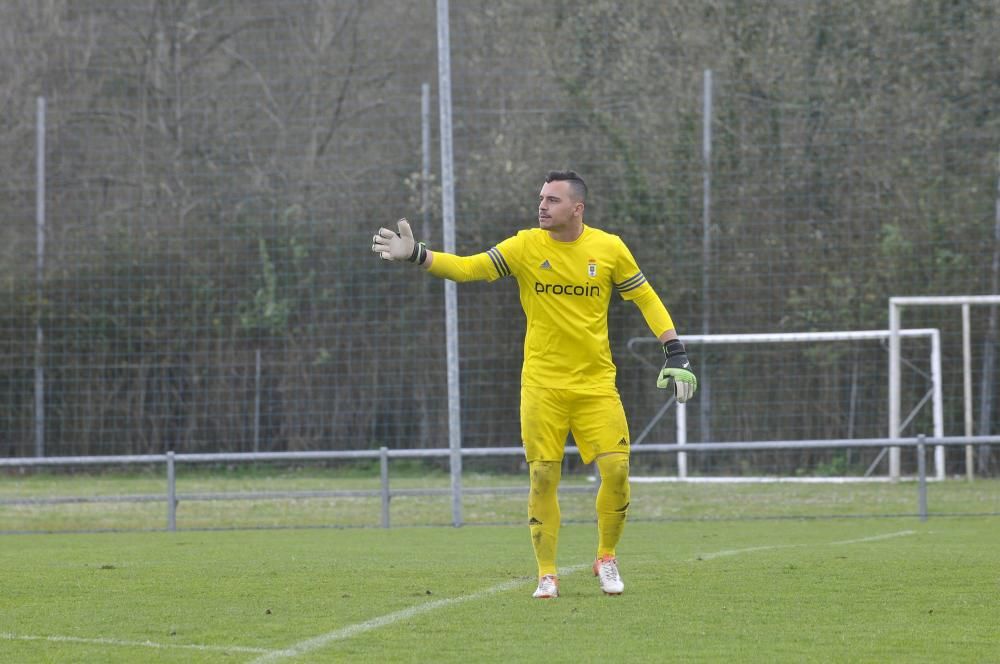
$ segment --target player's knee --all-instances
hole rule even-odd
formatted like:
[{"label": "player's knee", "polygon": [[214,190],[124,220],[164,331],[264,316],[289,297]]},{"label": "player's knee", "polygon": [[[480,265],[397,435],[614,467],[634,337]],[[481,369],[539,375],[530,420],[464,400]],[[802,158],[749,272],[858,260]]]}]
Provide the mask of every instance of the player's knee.
[{"label": "player's knee", "polygon": [[561,463],[552,461],[534,461],[530,463],[530,487],[532,494],[538,495],[547,494],[555,491],[559,483],[561,472]]},{"label": "player's knee", "polygon": [[597,463],[602,483],[610,486],[623,488],[628,486],[629,468],[629,456],[622,454],[609,454],[597,458]]}]

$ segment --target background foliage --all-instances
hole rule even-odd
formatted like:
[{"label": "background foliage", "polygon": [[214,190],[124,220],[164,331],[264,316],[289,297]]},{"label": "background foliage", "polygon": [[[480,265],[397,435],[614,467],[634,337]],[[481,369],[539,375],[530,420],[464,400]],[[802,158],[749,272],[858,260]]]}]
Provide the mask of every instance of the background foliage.
[{"label": "background foliage", "polygon": [[[12,0],[0,5],[0,276],[0,455],[32,454],[36,322],[44,328],[47,454],[443,446],[447,432],[441,283],[371,258],[368,240],[377,227],[409,215],[431,247],[440,246],[438,176],[421,176],[420,83],[429,81],[437,108],[435,3],[428,1]],[[848,2],[593,2],[453,2],[451,24],[459,253],[478,253],[533,222],[537,190],[547,169],[572,166],[589,180],[588,222],[623,236],[684,333],[790,331],[885,328],[889,295],[999,293],[996,213],[1000,119],[1000,10],[988,0]],[[749,347],[694,353],[710,397],[694,405],[691,439],[733,440],[885,435],[885,355],[877,349],[759,350]],[[460,287],[464,445],[515,445],[522,317],[511,284]],[[627,338],[650,334],[633,306],[612,306],[612,331],[620,385],[636,431],[660,408],[652,371],[625,349]],[[40,299],[36,290],[34,177],[35,99],[48,100],[46,258]],[[906,326],[940,327],[946,340],[948,433],[961,433],[957,316],[952,312],[908,312]],[[702,252],[702,81],[705,68],[714,72],[710,255]],[[997,316],[979,310],[974,320],[979,387]],[[906,383],[911,407],[927,389],[917,374]],[[987,392],[985,430],[997,425],[995,396]],[[432,113],[432,163],[437,171],[437,119]],[[424,184],[431,188],[430,209],[419,208]],[[663,442],[674,435],[665,423],[652,434]],[[830,460],[813,452],[794,464]],[[922,413],[910,427],[930,431]]]}]

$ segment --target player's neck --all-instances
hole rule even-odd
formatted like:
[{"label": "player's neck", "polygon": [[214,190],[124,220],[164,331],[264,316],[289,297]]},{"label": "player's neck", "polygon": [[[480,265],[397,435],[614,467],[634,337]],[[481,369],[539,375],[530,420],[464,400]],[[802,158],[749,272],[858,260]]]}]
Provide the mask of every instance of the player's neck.
[{"label": "player's neck", "polygon": [[582,219],[577,223],[568,225],[566,228],[548,231],[550,238],[558,242],[572,242],[578,239],[583,234],[584,226]]}]

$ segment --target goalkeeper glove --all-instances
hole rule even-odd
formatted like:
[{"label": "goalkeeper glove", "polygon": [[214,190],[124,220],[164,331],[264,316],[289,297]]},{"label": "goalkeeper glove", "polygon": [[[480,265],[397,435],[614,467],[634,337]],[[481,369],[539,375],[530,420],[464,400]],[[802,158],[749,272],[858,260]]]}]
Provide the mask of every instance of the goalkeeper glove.
[{"label": "goalkeeper glove", "polygon": [[411,229],[407,220],[403,218],[397,222],[399,232],[382,227],[373,238],[371,250],[385,260],[392,261],[406,261],[422,265],[427,259],[427,247],[422,243],[415,242]]},{"label": "goalkeeper glove", "polygon": [[678,339],[673,339],[663,345],[665,360],[657,381],[657,388],[668,389],[673,385],[676,400],[681,404],[693,397],[697,388],[697,378],[691,370],[691,365],[682,342]]}]

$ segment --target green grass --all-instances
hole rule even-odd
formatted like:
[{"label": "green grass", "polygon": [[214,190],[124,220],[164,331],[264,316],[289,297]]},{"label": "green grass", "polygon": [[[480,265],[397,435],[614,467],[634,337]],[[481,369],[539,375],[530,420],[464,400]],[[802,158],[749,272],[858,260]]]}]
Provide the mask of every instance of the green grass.
[{"label": "green grass", "polygon": [[[0,661],[247,662],[271,654],[280,661],[499,662],[641,661],[880,662],[999,662],[1000,480],[948,481],[929,484],[930,521],[918,521],[915,482],[838,484],[634,484],[631,517],[620,551],[627,595],[604,598],[587,570],[564,574],[558,601],[532,601],[533,562],[525,526],[525,493],[464,496],[463,519],[474,527],[451,529],[450,496],[394,496],[391,529],[381,530],[379,497],[195,501],[190,494],[378,489],[377,469],[261,466],[178,468],[178,532],[0,535]],[[0,505],[0,531],[163,530],[166,502]],[[77,496],[164,495],[163,468],[116,471],[6,473],[0,476],[0,500]],[[583,473],[569,473],[563,485],[584,490],[560,495],[564,524],[560,560],[563,566],[585,565],[594,554],[593,484]],[[400,466],[391,476],[392,489],[447,488],[450,479],[440,471]],[[469,473],[464,487],[526,487],[526,476]],[[305,643],[299,655],[279,658],[284,650]]]},{"label": "green grass", "polygon": [[[275,661],[500,662],[659,661],[708,662],[986,662],[999,660],[1000,522],[996,517],[887,518],[634,522],[627,527],[619,552],[626,595],[605,598],[588,570],[563,575],[559,600],[531,600],[534,566],[526,527],[263,530],[206,532],[10,535],[0,538],[0,662],[245,662],[304,643],[301,654]],[[559,563],[565,567],[587,564],[594,554],[595,528],[589,523],[563,527]],[[341,630],[341,637],[309,642]]]},{"label": "green grass", "polygon": [[[355,469],[285,468],[264,465],[222,469],[182,466],[177,470],[177,524],[179,529],[303,527],[372,527],[381,523],[381,502],[379,496],[220,500],[204,501],[188,499],[195,494],[222,493],[236,496],[253,492],[374,491],[379,488],[377,468],[363,475]],[[809,484],[634,484],[631,517],[634,521],[647,520],[885,516],[915,515],[918,511],[917,485],[913,482],[889,483]],[[166,528],[166,482],[162,468],[146,470],[70,473],[37,472],[0,474],[0,500],[81,496],[150,496],[151,502],[90,502],[54,504],[0,504],[0,531],[158,530]],[[525,520],[527,474],[499,475],[468,473],[463,478],[464,488],[515,487],[519,493],[465,495],[462,505],[463,521],[472,524],[520,524]],[[930,514],[1000,514],[1000,479],[979,479],[971,483],[959,479],[928,484]],[[391,498],[390,523],[398,526],[451,525],[451,496],[397,496]],[[562,492],[561,501],[564,522],[592,522],[595,484],[583,472],[565,475],[562,486],[584,490],[576,493]],[[448,489],[449,479],[446,473],[393,466],[390,489]]]}]

